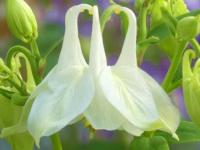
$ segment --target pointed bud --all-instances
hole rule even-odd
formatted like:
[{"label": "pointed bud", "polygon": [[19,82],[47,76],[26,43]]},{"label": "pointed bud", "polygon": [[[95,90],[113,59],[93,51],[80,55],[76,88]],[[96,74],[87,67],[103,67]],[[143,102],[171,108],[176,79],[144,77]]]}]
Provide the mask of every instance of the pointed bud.
[{"label": "pointed bud", "polygon": [[191,118],[196,124],[200,125],[200,87],[200,60],[199,58],[192,69],[191,66],[191,59],[195,57],[195,55],[194,51],[190,50],[189,50],[185,52],[183,60],[183,81],[184,99],[185,105],[188,113]]},{"label": "pointed bud", "polygon": [[196,17],[192,16],[188,16],[190,17],[186,17],[180,20],[177,25],[177,30],[178,38],[182,40],[190,40],[196,37],[200,32],[200,17],[198,16]]},{"label": "pointed bud", "polygon": [[6,14],[8,26],[11,32],[19,39],[26,43],[31,41],[32,40],[37,38],[38,34],[37,27],[37,23],[34,15],[31,9],[24,0],[7,0],[6,7]]}]

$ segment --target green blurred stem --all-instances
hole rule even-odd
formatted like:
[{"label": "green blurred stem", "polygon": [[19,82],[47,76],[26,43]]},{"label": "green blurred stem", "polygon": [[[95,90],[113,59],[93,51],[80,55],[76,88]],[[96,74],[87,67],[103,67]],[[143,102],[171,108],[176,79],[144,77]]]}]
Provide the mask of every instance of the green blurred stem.
[{"label": "green blurred stem", "polygon": [[58,133],[57,133],[53,135],[52,134],[51,139],[53,147],[53,150],[63,150],[61,141]]},{"label": "green blurred stem", "polygon": [[56,49],[60,44],[61,46],[62,40],[63,42],[63,37],[61,38],[51,46],[51,47],[47,52],[44,57],[45,61],[49,55],[55,50],[56,50]]},{"label": "green blurred stem", "polygon": [[147,8],[145,8],[144,6],[140,9],[138,22],[139,32],[138,30],[139,34],[138,32],[139,36],[138,34],[139,38],[139,41],[141,41],[145,39],[147,35],[147,23],[146,25],[147,19]]},{"label": "green blurred stem", "polygon": [[179,80],[175,82],[170,85],[166,92],[169,93],[175,89],[181,86],[182,82],[182,79]]},{"label": "green blurred stem", "polygon": [[174,77],[179,65],[180,65],[182,58],[183,52],[186,46],[187,42],[184,41],[179,43],[179,47],[176,51],[174,55],[171,63],[167,73],[162,83],[162,87],[166,90],[164,91],[169,91],[169,87],[170,87]]},{"label": "green blurred stem", "polygon": [[[138,42],[145,40],[147,36],[147,7],[146,9],[147,5],[145,4],[144,3],[139,12],[138,23],[139,30],[138,31]],[[148,47],[142,47],[137,49],[139,50],[137,51],[139,60],[139,62],[137,63],[141,64],[145,53],[147,48]]]},{"label": "green blurred stem", "polygon": [[199,55],[200,55],[200,46],[196,39],[192,39],[190,42],[190,43],[195,50],[196,50]]},{"label": "green blurred stem", "polygon": [[109,0],[109,3],[112,4],[116,4],[113,0]]},{"label": "green blurred stem", "polygon": [[23,88],[16,83],[10,79],[7,80],[23,95],[28,95],[27,91],[25,91],[27,90]]},{"label": "green blurred stem", "polygon": [[36,58],[36,60],[40,60],[41,55],[40,54],[40,50],[39,52],[38,46],[36,40],[32,40],[30,43],[30,48],[31,46],[32,53]]}]

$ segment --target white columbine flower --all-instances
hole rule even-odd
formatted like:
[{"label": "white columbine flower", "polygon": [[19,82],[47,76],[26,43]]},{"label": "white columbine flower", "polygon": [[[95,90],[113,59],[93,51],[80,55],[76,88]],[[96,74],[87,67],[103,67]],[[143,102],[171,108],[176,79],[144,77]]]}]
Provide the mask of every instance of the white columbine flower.
[{"label": "white columbine flower", "polygon": [[[118,6],[120,10],[127,14],[129,21],[129,26],[121,54],[115,66],[107,66],[107,64],[100,27],[98,10],[96,6],[93,7],[86,4],[82,4],[69,9],[66,15],[66,29],[62,48],[58,63],[36,89],[33,95],[35,99],[30,112],[27,125],[30,132],[37,142],[39,142],[40,137],[52,135],[60,130],[67,125],[77,121],[84,116],[94,129],[102,129],[109,130],[122,129],[134,135],[140,135],[145,131],[149,131],[158,129],[166,131],[175,135],[175,131],[179,123],[179,114],[177,109],[171,102],[169,97],[159,85],[145,72],[138,68],[136,56],[136,18],[132,11],[127,8]],[[89,63],[88,65],[83,56],[78,36],[78,32],[77,21],[79,13],[86,9],[93,13],[93,23],[90,52]]]}]

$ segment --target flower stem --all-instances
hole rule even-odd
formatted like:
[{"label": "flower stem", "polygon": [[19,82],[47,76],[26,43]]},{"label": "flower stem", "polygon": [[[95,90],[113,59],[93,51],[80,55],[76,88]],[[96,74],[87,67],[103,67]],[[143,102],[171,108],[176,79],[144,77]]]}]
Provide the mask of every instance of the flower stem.
[{"label": "flower stem", "polygon": [[57,42],[53,44],[49,50],[47,52],[44,57],[45,61],[49,55],[55,50],[56,50],[56,49],[60,44],[61,46],[62,40],[63,42],[63,38],[64,37],[60,38]]},{"label": "flower stem", "polygon": [[196,39],[192,39],[190,42],[192,46],[197,52],[200,56],[200,46]]},{"label": "flower stem", "polygon": [[38,46],[35,40],[33,40],[30,42],[30,46],[33,54],[36,58],[36,60],[40,60],[40,56],[41,58],[40,53],[40,52],[38,48]]},{"label": "flower stem", "polygon": [[63,150],[61,141],[58,133],[55,134],[51,136],[51,140],[53,145],[53,150]]},{"label": "flower stem", "polygon": [[167,92],[168,90],[168,89],[171,85],[172,81],[177,70],[179,65],[180,65],[182,57],[183,52],[185,47],[186,47],[186,42],[184,41],[185,42],[180,42],[179,47],[176,51],[174,55],[170,66],[164,80],[163,81],[162,86]]},{"label": "flower stem", "polygon": [[31,66],[33,76],[36,83],[37,85],[40,81],[40,77],[38,76],[38,72],[36,63],[34,59],[33,60],[33,56],[28,49],[22,46],[15,46],[11,48],[10,48],[7,54],[7,58],[6,59],[8,67],[12,69],[12,60],[15,55],[19,53],[23,53],[29,61]]},{"label": "flower stem", "polygon": [[[144,3],[139,12],[138,23],[139,30],[138,31],[138,42],[145,40],[147,35],[147,9],[146,7],[148,6]],[[141,47],[143,48],[139,48],[137,52],[138,54],[138,64],[140,65],[142,62],[144,55],[146,51],[147,47]]]}]

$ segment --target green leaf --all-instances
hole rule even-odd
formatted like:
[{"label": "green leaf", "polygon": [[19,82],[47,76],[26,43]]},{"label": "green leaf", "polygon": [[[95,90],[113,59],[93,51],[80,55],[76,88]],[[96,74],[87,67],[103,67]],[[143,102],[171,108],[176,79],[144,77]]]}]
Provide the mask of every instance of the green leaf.
[{"label": "green leaf", "polygon": [[189,11],[186,4],[185,4],[184,0],[172,0],[171,3],[171,8],[173,16],[179,16],[184,14],[188,12],[189,12]]},{"label": "green leaf", "polygon": [[181,122],[176,132],[177,136],[178,134],[179,140],[180,141],[175,140],[170,134],[163,132],[160,131],[156,133],[156,135],[165,137],[166,140],[170,143],[182,143],[199,142],[200,140],[200,127],[194,123],[193,122],[185,121],[181,121]]},{"label": "green leaf", "polygon": [[192,16],[188,16],[190,17],[185,17],[182,19],[178,21],[177,28],[177,34],[179,39],[186,40],[190,40],[196,37],[200,32],[200,17],[198,16],[196,17]]},{"label": "green leaf", "polygon": [[[0,128],[1,130],[7,127],[9,127],[16,124],[18,121],[22,112],[22,108],[24,107],[20,107],[13,104],[10,100],[6,98],[1,95],[0,96]],[[33,148],[34,142],[32,137],[26,132],[23,133],[17,134],[16,134],[9,136],[6,139],[11,146],[13,150],[32,150]]]},{"label": "green leaf", "polygon": [[24,133],[13,135],[7,138],[9,144],[11,145],[12,149],[13,150],[32,150],[34,145],[34,142],[32,137],[26,132],[27,133]]},{"label": "green leaf", "polygon": [[177,42],[175,38],[172,34],[168,26],[166,26],[168,25],[164,23],[162,24],[161,24],[152,30],[148,33],[148,37],[157,37],[159,39],[159,43],[158,46],[167,54],[169,58],[172,58],[175,50],[176,50],[178,45],[177,46]]},{"label": "green leaf", "polygon": [[134,5],[136,10],[139,11],[141,8],[144,2],[144,0],[135,0],[135,1]]},{"label": "green leaf", "polygon": [[135,137],[132,142],[130,146],[129,150],[169,150],[169,147],[167,142],[164,137],[160,136],[147,137],[141,136],[143,137]]},{"label": "green leaf", "polygon": [[82,0],[82,3],[84,3],[92,5],[96,5],[97,3],[97,1],[95,0]]}]

